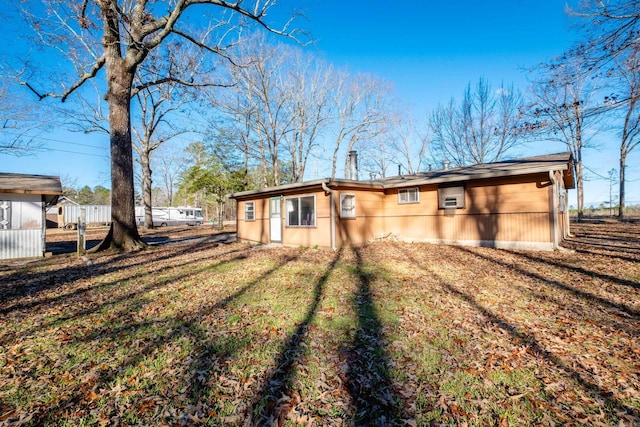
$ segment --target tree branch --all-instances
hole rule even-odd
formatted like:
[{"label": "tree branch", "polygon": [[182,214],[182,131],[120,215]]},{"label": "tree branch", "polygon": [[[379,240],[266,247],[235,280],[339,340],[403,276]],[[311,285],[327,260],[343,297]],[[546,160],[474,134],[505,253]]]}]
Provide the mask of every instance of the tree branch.
[{"label": "tree branch", "polygon": [[156,86],[169,83],[175,83],[183,86],[196,88],[199,87],[221,87],[225,88],[234,87],[234,84],[206,83],[195,83],[192,81],[187,81],[179,78],[171,77],[165,77],[154,80],[142,83],[133,87],[132,90],[132,97],[138,94],[140,91]]}]

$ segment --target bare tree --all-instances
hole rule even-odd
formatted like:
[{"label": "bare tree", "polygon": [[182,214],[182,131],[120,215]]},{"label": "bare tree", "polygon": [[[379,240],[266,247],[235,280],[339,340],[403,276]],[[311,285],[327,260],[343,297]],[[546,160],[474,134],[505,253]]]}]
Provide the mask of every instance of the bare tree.
[{"label": "bare tree", "polygon": [[213,90],[209,98],[216,111],[212,114],[204,114],[213,129],[212,137],[223,146],[234,149],[220,156],[229,158],[229,153],[240,153],[244,159],[245,185],[248,185],[248,168],[250,162],[258,162],[262,175],[262,186],[279,185],[283,180],[302,181],[309,155],[320,143],[319,138],[331,121],[334,97],[332,69],[322,61],[291,46],[266,44],[264,38],[256,37],[253,43],[244,45],[239,51],[239,56],[249,65],[235,68],[231,63],[228,71],[235,84],[230,90]]},{"label": "bare tree", "polygon": [[619,156],[619,194],[618,217],[623,218],[626,198],[625,186],[627,161],[629,154],[635,150],[640,144],[640,71],[638,51],[633,51],[626,55],[619,55],[614,59],[615,69],[608,74],[614,77],[614,88],[617,93],[604,98],[606,104],[613,109],[613,114],[621,116]]},{"label": "bare tree", "polygon": [[[252,162],[257,161],[259,166],[261,186],[266,187],[275,183],[276,179],[272,169],[277,163],[277,158],[283,133],[273,129],[268,131],[273,125],[277,127],[283,112],[274,104],[281,101],[272,101],[268,107],[263,107],[272,97],[276,96],[274,86],[277,79],[273,76],[274,70],[280,63],[276,50],[267,44],[264,38],[257,37],[241,46],[237,55],[248,65],[238,68],[233,63],[227,63],[225,69],[233,85],[227,89],[210,88],[202,92],[205,102],[201,104],[201,114],[209,126],[207,141],[216,146],[218,156],[228,162],[235,162],[236,157],[242,156],[245,189],[249,189],[249,167]],[[275,113],[268,114],[269,110]]]},{"label": "bare tree", "polygon": [[175,147],[165,145],[161,145],[156,150],[152,159],[153,168],[156,172],[156,176],[159,175],[162,186],[162,190],[167,206],[173,206],[176,186],[180,176],[188,166],[184,154],[183,150],[179,150]]},{"label": "bare tree", "polygon": [[135,101],[140,110],[140,126],[132,126],[134,136],[133,147],[137,155],[135,159],[140,165],[142,182],[142,200],[145,211],[145,228],[153,228],[152,213],[152,182],[151,155],[163,144],[181,134],[186,133],[184,129],[178,128],[167,118],[179,111],[180,107],[188,102],[188,98],[178,92],[178,86],[168,84],[145,87],[135,95]]},{"label": "bare tree", "polygon": [[37,132],[38,125],[32,109],[23,102],[14,94],[10,90],[6,82],[0,81],[0,124],[0,154],[5,154],[13,156],[22,156],[31,155],[40,150],[43,149],[44,145],[35,132]]},{"label": "bare tree", "polygon": [[359,167],[362,171],[364,175],[364,179],[368,178],[373,179],[380,177],[392,176],[396,174],[397,168],[403,167],[395,161],[396,149],[393,144],[390,144],[386,133],[380,133],[372,138],[358,142],[355,147],[359,154],[360,163]]},{"label": "bare tree", "polygon": [[[25,4],[24,15],[42,42],[67,58],[77,71],[77,76],[68,84],[57,90],[43,92],[35,88],[36,82],[22,79],[22,83],[33,91],[39,98],[58,97],[63,101],[104,70],[106,81],[105,99],[109,106],[109,125],[111,150],[112,194],[112,224],[107,237],[96,249],[117,248],[131,251],[144,246],[135,222],[131,121],[131,99],[134,92],[150,86],[171,81],[189,85],[195,84],[182,78],[183,74],[174,69],[159,80],[134,84],[137,70],[146,60],[150,53],[164,45],[169,40],[183,40],[213,54],[226,55],[224,43],[232,30],[234,17],[236,25],[245,20],[254,22],[270,31],[283,35],[287,34],[288,22],[278,31],[266,21],[266,13],[275,4],[274,0],[256,0],[249,2],[228,2],[220,0],[182,0],[167,2],[165,7],[142,0],[123,2],[104,0],[76,2],[72,1],[44,0],[44,7],[38,7]],[[196,5],[216,6],[213,11],[222,12],[216,21],[199,33],[188,27],[186,11]]]},{"label": "bare tree", "polygon": [[582,219],[584,208],[584,176],[582,155],[584,149],[593,147],[591,138],[593,134],[591,130],[596,123],[598,109],[594,104],[591,98],[596,91],[595,81],[583,72],[582,63],[573,59],[558,64],[546,65],[541,68],[537,81],[531,87],[531,98],[532,102],[530,113],[534,119],[530,122],[530,129],[534,135],[562,143],[572,154],[574,161],[577,191],[578,217]]},{"label": "bare tree", "polygon": [[[256,148],[260,145],[255,140],[255,134],[252,130],[252,122],[251,109],[245,109],[246,104],[238,93],[234,92],[234,98],[235,102],[228,98],[229,103],[221,102],[211,104],[217,106],[218,112],[225,111],[226,118],[204,116],[210,128],[206,135],[205,140],[215,147],[214,151],[218,157],[227,166],[232,166],[236,169],[242,170],[243,180],[243,190],[250,190],[250,167],[255,160],[263,164],[267,161],[257,154],[261,151]],[[262,179],[264,183],[267,179],[266,174]]]},{"label": "bare tree", "polygon": [[406,173],[413,174],[418,172],[423,169],[426,156],[428,152],[429,144],[430,129],[426,125],[421,133],[410,114],[404,114],[397,124],[395,129],[390,135],[392,139],[391,145],[394,153],[393,160],[397,163],[403,165]]},{"label": "bare tree", "polygon": [[431,116],[431,125],[433,136],[431,151],[434,157],[441,160],[447,160],[458,166],[493,162],[502,158],[521,142],[521,128],[519,123],[521,115],[522,97],[511,85],[506,87],[502,85],[497,91],[492,91],[491,86],[484,78],[480,78],[472,91],[470,82],[465,90],[462,101],[458,103],[452,98],[447,105],[437,107]]},{"label": "bare tree", "polygon": [[335,75],[332,68],[319,59],[309,55],[304,55],[298,51],[292,51],[289,57],[286,88],[282,93],[288,100],[286,106],[292,122],[290,131],[285,137],[285,147],[288,151],[291,163],[294,181],[302,182],[309,156],[313,149],[318,146],[320,137],[332,121],[335,107],[334,97]]},{"label": "bare tree", "polygon": [[[388,131],[390,126],[389,104],[391,89],[389,84],[371,76],[362,74],[351,76],[345,71],[335,77],[337,84],[336,92],[336,106],[335,143],[333,148],[331,178],[335,178],[339,152],[344,149],[347,154],[360,142],[372,141],[379,135]],[[345,155],[345,170],[347,170],[347,155]]]},{"label": "bare tree", "polygon": [[245,59],[251,65],[237,69],[236,77],[239,85],[247,97],[252,129],[255,133],[265,178],[264,185],[279,185],[281,182],[279,161],[281,160],[280,149],[286,135],[291,131],[292,119],[287,110],[287,104],[288,100],[284,93],[282,69],[286,60],[286,55],[282,55],[276,47],[261,43],[258,38],[255,44],[248,49],[244,51]]},{"label": "bare tree", "polygon": [[638,58],[640,47],[640,1],[631,0],[591,1],[581,2],[579,9],[569,9],[569,12],[583,18],[585,39],[574,49],[568,52],[565,56],[579,58],[588,74],[600,76],[612,87],[615,93],[605,98],[606,109],[612,109],[614,115],[619,115],[621,119],[619,131],[620,138],[619,153],[619,204],[618,217],[624,217],[625,201],[625,173],[629,154],[638,147],[640,130],[640,62]]},{"label": "bare tree", "polygon": [[584,41],[565,54],[566,57],[570,56],[579,57],[583,60],[586,68],[592,71],[606,71],[618,55],[628,56],[628,53],[636,51],[640,42],[638,35],[640,31],[640,0],[584,0],[579,2],[578,8],[566,7],[569,14],[583,18]]}]

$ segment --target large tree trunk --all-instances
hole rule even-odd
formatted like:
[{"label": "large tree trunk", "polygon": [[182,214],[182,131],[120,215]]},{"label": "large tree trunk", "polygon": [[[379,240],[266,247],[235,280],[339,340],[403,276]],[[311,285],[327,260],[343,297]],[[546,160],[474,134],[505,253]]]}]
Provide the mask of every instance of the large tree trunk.
[{"label": "large tree trunk", "polygon": [[152,173],[150,165],[150,153],[148,149],[149,143],[145,141],[140,159],[141,170],[142,174],[142,194],[145,216],[144,227],[147,229],[153,229],[154,227],[152,217]]},{"label": "large tree trunk", "polygon": [[577,199],[578,220],[582,219],[584,215],[584,192],[583,165],[581,159],[575,162],[576,174]]},{"label": "large tree trunk", "polygon": [[127,251],[137,250],[146,246],[139,236],[135,218],[132,141],[130,121],[130,107],[131,89],[135,71],[127,68],[124,60],[120,56],[118,51],[113,55],[109,55],[106,63],[107,71],[108,91],[106,97],[109,107],[110,139],[111,154],[112,218],[110,231],[105,238],[93,251],[105,250],[111,248]]},{"label": "large tree trunk", "polygon": [[619,199],[618,216],[620,219],[624,218],[625,196],[625,177],[626,159],[627,151],[625,146],[623,146],[620,151],[619,168]]}]

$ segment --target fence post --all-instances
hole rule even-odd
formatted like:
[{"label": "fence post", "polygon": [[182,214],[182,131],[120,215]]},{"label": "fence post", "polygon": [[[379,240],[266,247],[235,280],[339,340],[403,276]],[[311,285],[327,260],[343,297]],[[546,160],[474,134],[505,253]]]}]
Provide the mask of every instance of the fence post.
[{"label": "fence post", "polygon": [[78,227],[77,225],[78,234],[77,251],[79,255],[85,254],[86,248],[86,208],[80,208],[80,213],[78,219]]}]

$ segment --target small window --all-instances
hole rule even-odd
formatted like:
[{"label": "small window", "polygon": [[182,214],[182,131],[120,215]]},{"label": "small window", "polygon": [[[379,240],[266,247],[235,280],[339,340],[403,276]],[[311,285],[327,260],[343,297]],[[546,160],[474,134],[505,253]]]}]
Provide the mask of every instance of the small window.
[{"label": "small window", "polygon": [[0,200],[0,229],[11,229],[11,201]]},{"label": "small window", "polygon": [[355,194],[341,194],[340,197],[340,207],[341,205],[340,216],[343,218],[356,218]]},{"label": "small window", "polygon": [[297,226],[308,227],[315,226],[315,196],[302,196],[300,197],[286,198],[286,205],[287,213],[286,217],[287,221],[286,226]]},{"label": "small window", "polygon": [[245,202],[245,221],[251,221],[255,220],[255,202]]},{"label": "small window", "polygon": [[398,201],[400,204],[413,203],[419,203],[419,188],[412,188],[410,189],[400,189],[398,192]]},{"label": "small window", "polygon": [[465,207],[465,203],[464,186],[456,186],[454,187],[444,187],[438,188],[438,193],[439,209],[461,209]]}]

